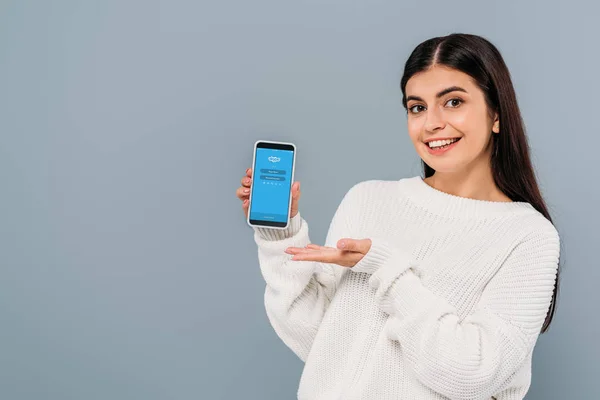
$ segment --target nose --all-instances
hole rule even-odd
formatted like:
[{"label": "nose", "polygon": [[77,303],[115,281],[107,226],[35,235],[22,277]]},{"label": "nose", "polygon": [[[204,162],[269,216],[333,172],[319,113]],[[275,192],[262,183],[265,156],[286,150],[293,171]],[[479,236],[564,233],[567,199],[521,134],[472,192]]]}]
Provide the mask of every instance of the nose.
[{"label": "nose", "polygon": [[426,118],[424,128],[428,132],[433,132],[444,128],[445,124],[443,117],[442,112],[435,107],[431,107],[433,108],[427,110]]}]

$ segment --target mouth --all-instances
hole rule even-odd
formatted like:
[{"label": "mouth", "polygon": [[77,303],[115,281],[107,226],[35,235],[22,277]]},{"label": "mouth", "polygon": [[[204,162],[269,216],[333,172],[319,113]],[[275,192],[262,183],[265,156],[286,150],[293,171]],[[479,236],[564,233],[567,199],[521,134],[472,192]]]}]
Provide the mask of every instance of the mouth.
[{"label": "mouth", "polygon": [[432,148],[429,145],[429,143],[424,143],[429,153],[435,155],[442,154],[450,150],[456,146],[460,141],[463,138],[455,138],[458,139],[449,144],[444,145],[444,146]]}]

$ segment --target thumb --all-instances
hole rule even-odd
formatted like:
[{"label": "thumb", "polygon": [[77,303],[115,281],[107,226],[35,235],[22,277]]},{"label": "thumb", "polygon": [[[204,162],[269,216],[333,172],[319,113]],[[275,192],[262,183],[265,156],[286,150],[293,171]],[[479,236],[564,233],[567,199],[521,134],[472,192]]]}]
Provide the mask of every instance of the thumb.
[{"label": "thumb", "polygon": [[299,181],[295,181],[292,187],[292,197],[296,200],[298,200],[300,196],[300,183]]},{"label": "thumb", "polygon": [[299,205],[299,200],[301,195],[300,188],[300,182],[298,181],[292,185],[291,195],[292,199],[291,204],[291,217],[294,217],[298,212]]}]

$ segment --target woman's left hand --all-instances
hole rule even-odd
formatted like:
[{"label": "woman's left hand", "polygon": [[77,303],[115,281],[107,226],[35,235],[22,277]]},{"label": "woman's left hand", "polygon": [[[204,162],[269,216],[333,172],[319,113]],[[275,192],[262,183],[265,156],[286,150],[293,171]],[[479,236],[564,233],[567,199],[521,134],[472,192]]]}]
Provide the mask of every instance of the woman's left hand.
[{"label": "woman's left hand", "polygon": [[342,238],[337,243],[337,248],[315,245],[317,244],[308,244],[305,248],[295,247],[288,247],[285,252],[293,255],[292,260],[299,261],[315,261],[335,264],[346,267],[352,267],[358,263],[370,249],[371,245],[371,239],[360,239]]}]

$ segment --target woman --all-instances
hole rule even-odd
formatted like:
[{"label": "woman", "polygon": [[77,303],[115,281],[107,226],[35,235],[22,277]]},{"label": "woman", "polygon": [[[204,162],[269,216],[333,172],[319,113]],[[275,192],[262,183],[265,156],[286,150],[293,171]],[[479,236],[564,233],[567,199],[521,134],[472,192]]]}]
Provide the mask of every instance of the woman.
[{"label": "woman", "polygon": [[[536,183],[521,116],[508,69],[495,46],[482,37],[463,33],[430,39],[417,46],[406,63],[401,85],[410,138],[423,163],[425,179],[417,176],[396,181],[370,180],[357,183],[346,193],[331,222],[324,247],[310,243],[307,224],[298,211],[300,182],[293,183],[291,224],[285,231],[254,227],[261,271],[266,281],[265,304],[268,317],[279,338],[305,362],[297,395],[299,399],[523,399],[531,384],[532,352],[539,334],[546,331],[553,317],[558,286],[560,241]],[[252,170],[248,170],[237,193],[248,213],[247,193]]]}]

